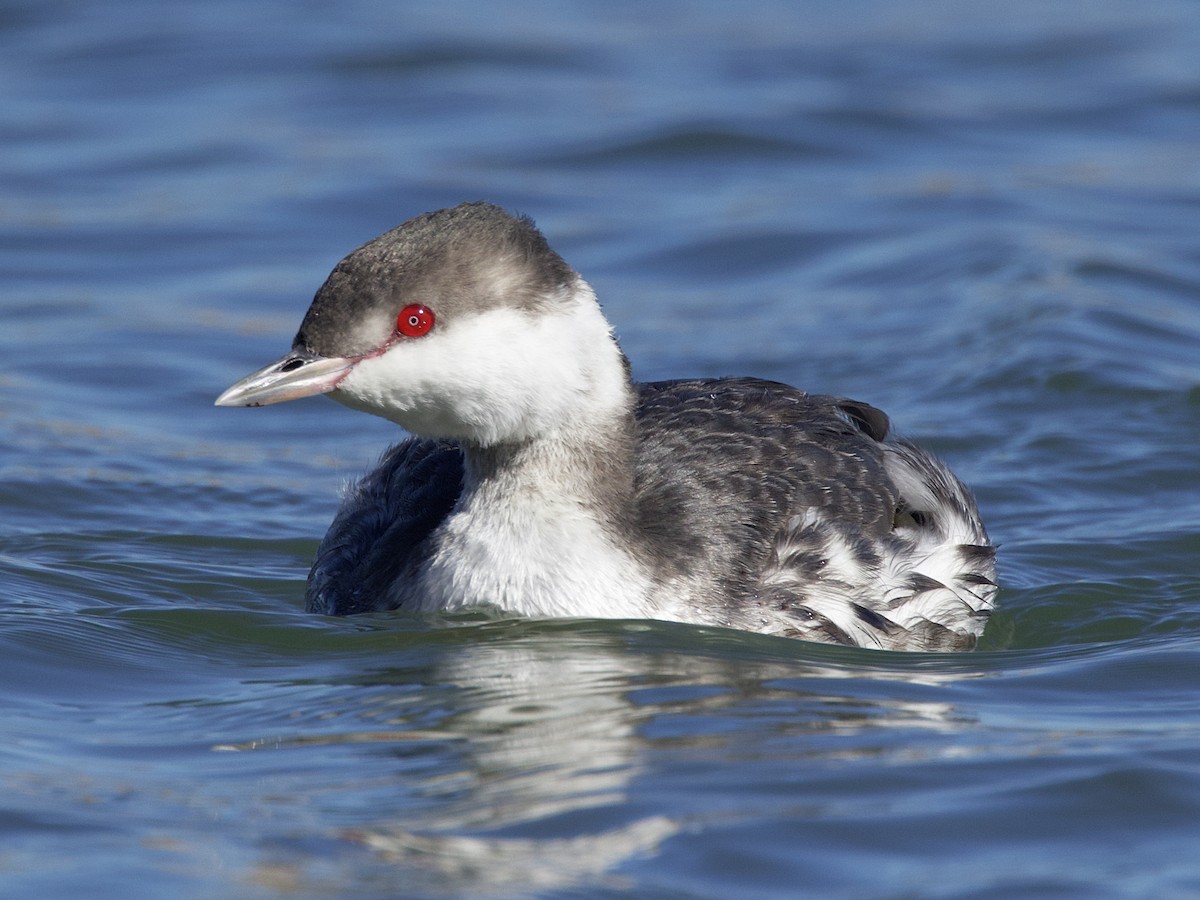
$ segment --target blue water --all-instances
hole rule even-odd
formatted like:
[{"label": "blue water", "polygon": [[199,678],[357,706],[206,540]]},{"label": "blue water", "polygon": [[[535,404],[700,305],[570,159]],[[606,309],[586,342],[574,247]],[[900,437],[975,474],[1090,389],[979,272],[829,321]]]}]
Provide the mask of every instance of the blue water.
[{"label": "blue water", "polygon": [[[1191,2],[846,2],[438,4],[3,0],[0,4],[0,273],[0,895],[15,897],[637,896],[642,897],[1200,897],[1200,365],[1200,8]],[[886,654],[670,624],[419,619],[394,613],[334,621],[302,613],[303,578],[341,489],[398,436],[393,427],[318,399],[259,411],[213,409],[221,388],[284,351],[314,290],[342,254],[413,213],[481,198],[533,215],[554,244],[596,287],[640,378],[749,373],[861,399],[887,409],[898,429],[937,450],[973,485],[1002,559],[1001,607],[977,652],[958,656]]]}]

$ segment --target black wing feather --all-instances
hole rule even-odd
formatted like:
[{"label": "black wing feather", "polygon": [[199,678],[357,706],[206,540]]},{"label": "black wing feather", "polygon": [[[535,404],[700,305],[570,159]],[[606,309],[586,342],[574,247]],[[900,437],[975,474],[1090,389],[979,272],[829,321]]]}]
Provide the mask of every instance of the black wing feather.
[{"label": "black wing feather", "polygon": [[454,442],[411,439],[389,448],[376,468],[365,477],[348,493],[320,546],[310,573],[306,593],[307,611],[342,616],[377,609],[394,581],[410,575],[423,553],[425,540],[451,511],[461,491],[463,467],[462,451]]}]

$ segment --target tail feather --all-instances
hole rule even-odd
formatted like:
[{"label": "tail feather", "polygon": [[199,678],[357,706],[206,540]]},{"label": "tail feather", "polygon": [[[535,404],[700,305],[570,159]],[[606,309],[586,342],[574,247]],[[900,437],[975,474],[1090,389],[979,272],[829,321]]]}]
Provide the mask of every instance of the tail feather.
[{"label": "tail feather", "polygon": [[794,517],[778,538],[759,586],[768,631],[806,639],[896,650],[963,650],[973,648],[992,610],[997,590],[995,547],[990,543],[969,490],[935,457],[908,442],[898,441],[884,444],[884,466],[898,496],[894,528],[885,536],[869,539],[847,523],[831,520],[814,508]]}]

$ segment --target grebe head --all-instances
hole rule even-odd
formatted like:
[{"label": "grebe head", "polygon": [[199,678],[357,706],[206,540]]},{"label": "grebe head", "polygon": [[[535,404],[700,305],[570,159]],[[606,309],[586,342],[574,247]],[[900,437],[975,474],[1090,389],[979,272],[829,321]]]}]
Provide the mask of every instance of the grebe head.
[{"label": "grebe head", "polygon": [[383,416],[419,436],[456,438],[479,446],[524,442],[605,410],[625,408],[630,394],[624,360],[589,286],[547,243],[530,219],[512,216],[492,205],[475,202],[419,216],[365,244],[341,261],[318,291],[287,355],[234,384],[215,401],[220,406],[258,406],[324,393],[350,407]]}]

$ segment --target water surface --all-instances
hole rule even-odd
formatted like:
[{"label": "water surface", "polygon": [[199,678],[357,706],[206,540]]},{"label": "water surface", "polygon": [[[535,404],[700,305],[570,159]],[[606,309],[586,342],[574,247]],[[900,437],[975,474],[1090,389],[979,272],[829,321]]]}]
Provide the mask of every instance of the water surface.
[{"label": "water surface", "polygon": [[[1200,424],[1200,152],[1200,13],[1188,2],[1066,4],[866,3],[526,4],[500,14],[493,5],[80,2],[0,4],[0,314],[0,676],[1,894],[8,896],[489,896],[1152,897],[1200,895],[1200,650],[1200,483],[1195,456]],[[306,568],[343,488],[398,437],[393,427],[318,399],[257,412],[211,408],[221,388],[284,351],[314,290],[344,252],[423,210],[483,197],[529,214],[597,289],[640,379],[749,373],[870,402],[888,411],[898,429],[939,451],[974,488],[1001,556],[1004,591],[980,651],[960,656],[886,654],[663,623],[443,620],[384,614],[334,621],[301,612]]]}]

